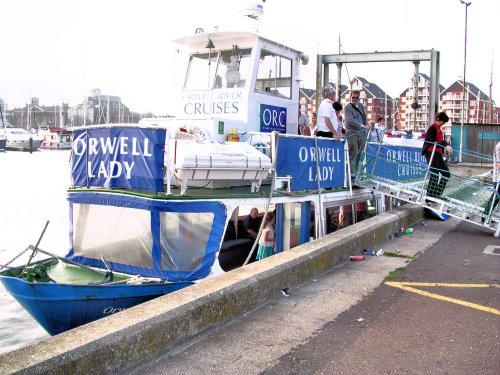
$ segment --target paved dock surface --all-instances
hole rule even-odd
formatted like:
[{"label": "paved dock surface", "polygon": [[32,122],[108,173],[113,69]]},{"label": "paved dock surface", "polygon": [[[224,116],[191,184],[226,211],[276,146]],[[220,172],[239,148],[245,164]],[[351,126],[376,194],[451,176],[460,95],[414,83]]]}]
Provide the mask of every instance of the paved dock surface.
[{"label": "paved dock surface", "polygon": [[[289,298],[277,294],[275,299],[240,317],[198,336],[178,348],[132,370],[129,374],[394,374],[500,374],[500,339],[500,240],[493,237],[491,231],[452,219],[444,222],[424,219],[421,224],[414,225],[414,233],[375,244],[372,249],[415,258],[380,256],[368,256],[365,261],[347,262],[290,291]],[[387,284],[384,278],[393,270],[398,270],[392,284]]]}]

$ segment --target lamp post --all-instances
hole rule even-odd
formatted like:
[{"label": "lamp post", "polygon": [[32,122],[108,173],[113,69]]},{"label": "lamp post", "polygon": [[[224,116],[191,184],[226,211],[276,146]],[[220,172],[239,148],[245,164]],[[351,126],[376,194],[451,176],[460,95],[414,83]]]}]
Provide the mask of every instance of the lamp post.
[{"label": "lamp post", "polygon": [[460,3],[465,5],[465,26],[464,49],[464,61],[463,84],[462,108],[460,135],[459,162],[462,162],[463,138],[463,132],[466,113],[466,97],[465,99],[466,91],[466,67],[467,45],[467,18],[468,8],[471,4],[471,2],[467,2],[463,0],[460,0]]}]

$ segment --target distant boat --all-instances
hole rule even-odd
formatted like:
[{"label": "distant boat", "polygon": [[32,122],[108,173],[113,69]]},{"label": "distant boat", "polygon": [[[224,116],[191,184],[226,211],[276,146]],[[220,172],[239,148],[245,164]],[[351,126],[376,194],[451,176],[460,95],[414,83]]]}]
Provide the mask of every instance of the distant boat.
[{"label": "distant boat", "polygon": [[55,127],[39,126],[37,134],[44,138],[39,148],[46,149],[71,149],[71,132],[63,128],[59,127]]},{"label": "distant boat", "polygon": [[5,152],[6,147],[6,143],[7,139],[5,135],[1,133],[3,132],[1,130],[0,132],[0,152]]},{"label": "distant boat", "polygon": [[9,150],[34,151],[38,150],[43,140],[43,138],[35,134],[30,133],[26,130],[22,128],[10,127],[5,127],[6,137],[6,149]]}]

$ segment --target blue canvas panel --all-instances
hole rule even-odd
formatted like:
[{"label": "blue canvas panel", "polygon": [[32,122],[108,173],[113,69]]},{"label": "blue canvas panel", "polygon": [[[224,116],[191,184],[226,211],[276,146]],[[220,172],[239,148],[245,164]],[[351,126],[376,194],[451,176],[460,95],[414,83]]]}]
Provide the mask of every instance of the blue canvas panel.
[{"label": "blue canvas panel", "polygon": [[152,191],[164,191],[163,181],[164,171],[164,151],[166,135],[166,129],[160,129],[114,126],[103,128],[91,128],[74,131],[72,147],[72,180],[73,186],[87,186],[134,189]]},{"label": "blue canvas panel", "polygon": [[318,171],[321,187],[324,188],[330,188],[343,187],[345,178],[345,163],[344,142],[325,138],[317,138],[317,142],[318,148],[317,152],[318,166],[316,162],[315,139],[311,137],[279,137],[277,163],[276,162],[277,176],[281,177],[292,176],[291,185],[292,191],[314,190],[318,189]]},{"label": "blue canvas panel", "polygon": [[[190,281],[200,279],[208,275],[215,261],[224,230],[227,214],[225,205],[215,201],[185,201],[181,202],[147,198],[122,194],[87,192],[69,192],[68,197],[70,204],[70,238],[71,248],[66,258],[90,266],[105,268],[100,258],[101,253],[108,262],[112,270],[129,274],[160,278],[169,281]],[[186,214],[197,213],[208,213],[213,220],[207,230],[205,242],[195,242],[198,244],[202,243],[205,248],[190,248],[182,244],[186,239],[182,236],[189,226],[185,223],[178,226],[179,243],[171,243],[165,246],[165,230],[160,229],[160,213],[178,213],[181,221]],[[188,256],[196,253],[196,262],[190,262],[190,266],[165,269],[161,269],[161,260],[167,256],[170,249],[172,257]],[[130,237],[136,226],[146,226],[147,231],[136,237]],[[92,256],[81,256],[85,252],[77,244],[86,241],[94,244],[86,246]],[[96,234],[97,230],[90,230],[91,225],[101,233],[109,228],[109,241],[105,242],[108,233]],[[100,210],[99,213],[110,213],[113,215],[91,215],[93,209]],[[112,237],[116,233],[126,233],[126,238]],[[100,242],[88,237],[94,235],[104,238]],[[146,218],[146,223],[134,221],[135,217]],[[132,216],[128,222],[123,220],[129,212]],[[108,260],[120,258],[120,262]],[[138,258],[142,260],[147,257],[146,261],[137,262]],[[132,260],[127,262],[128,253]],[[176,265],[189,263],[174,262]],[[185,253],[179,255],[179,248]],[[80,216],[75,218],[74,211]],[[119,210],[119,216],[114,215]]]}]

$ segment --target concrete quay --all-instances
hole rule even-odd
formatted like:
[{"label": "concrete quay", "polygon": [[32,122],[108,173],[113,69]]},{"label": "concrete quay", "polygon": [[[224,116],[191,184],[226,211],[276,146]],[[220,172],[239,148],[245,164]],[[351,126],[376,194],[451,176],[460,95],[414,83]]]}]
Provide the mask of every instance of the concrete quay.
[{"label": "concrete quay", "polygon": [[364,221],[294,249],[207,280],[193,286],[154,300],[109,317],[0,356],[0,374],[82,374],[97,373],[101,374],[132,371],[140,365],[154,360],[171,351],[212,328],[217,328],[233,319],[240,318],[254,309],[278,298],[282,289],[287,287],[292,290],[344,262],[349,256],[384,240],[403,226],[415,223],[423,217],[423,208],[415,205],[406,205],[392,211]]},{"label": "concrete quay", "polygon": [[456,219],[441,221],[426,218],[413,227],[413,233],[377,243],[370,249],[385,251],[386,256],[367,256],[364,261],[346,262],[290,290],[289,297],[277,297],[246,313],[210,329],[158,357],[124,373],[129,375],[170,374],[196,375],[203,374],[285,375],[434,374],[465,374],[498,375],[500,367],[499,337],[500,329],[500,241],[492,236],[491,230]]}]

